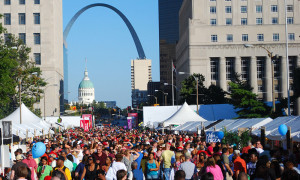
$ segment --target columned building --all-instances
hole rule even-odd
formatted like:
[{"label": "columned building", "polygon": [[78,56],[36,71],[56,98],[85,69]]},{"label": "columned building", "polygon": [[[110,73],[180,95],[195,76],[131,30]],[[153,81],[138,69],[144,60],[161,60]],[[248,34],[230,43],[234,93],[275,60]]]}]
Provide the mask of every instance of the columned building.
[{"label": "columned building", "polygon": [[[248,81],[253,88],[253,92],[265,101],[272,101],[272,63],[271,59],[268,55],[268,50],[273,55],[278,57],[274,64],[274,77],[275,99],[287,97],[287,66],[289,69],[289,80],[291,85],[293,81],[293,73],[295,68],[300,66],[300,41],[299,37],[300,33],[300,1],[296,0],[287,0],[287,13],[288,35],[289,48],[288,57],[288,64],[286,63],[285,30],[285,20],[284,1],[280,1],[260,0],[256,1],[244,0],[224,0],[220,1],[212,0],[197,0],[189,1],[184,1],[179,14],[179,32],[180,36],[176,51],[177,63],[177,71],[181,71],[191,73],[202,73],[205,77],[205,85],[216,84],[226,91],[228,90],[228,82],[230,82],[236,73],[240,74],[242,80]],[[185,78],[184,76],[177,76],[177,85]],[[300,114],[299,106],[295,110],[295,114]]]},{"label": "columned building", "polygon": [[84,77],[82,81],[80,83],[78,89],[78,99],[80,104],[84,104],[88,105],[92,103],[95,99],[95,91],[94,86],[91,80],[89,79],[88,74],[87,67],[84,72]]},{"label": "columned building", "polygon": [[64,68],[63,59],[63,19],[62,0],[0,0],[0,14],[4,15],[1,19],[2,24],[7,30],[7,34],[3,35],[5,39],[9,33],[13,34],[21,39],[26,46],[31,48],[31,52],[29,55],[29,59],[35,62],[37,67],[39,67],[42,71],[42,77],[48,84],[44,90],[45,93],[40,96],[46,97],[46,108],[44,108],[44,98],[39,102],[34,105],[34,109],[40,109],[43,116],[46,109],[45,116],[59,116],[60,112],[63,108],[63,85],[64,75],[63,66]]}]

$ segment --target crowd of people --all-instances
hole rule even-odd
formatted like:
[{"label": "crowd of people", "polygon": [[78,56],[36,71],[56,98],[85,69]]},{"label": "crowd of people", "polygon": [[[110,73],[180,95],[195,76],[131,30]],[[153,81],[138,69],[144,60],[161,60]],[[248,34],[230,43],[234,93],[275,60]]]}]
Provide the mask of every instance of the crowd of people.
[{"label": "crowd of people", "polygon": [[[294,148],[293,153],[281,148],[277,148],[271,149],[269,145],[262,146],[259,140],[240,149],[229,144],[215,143],[207,143],[198,136],[163,134],[151,131],[127,130],[117,127],[104,127],[85,132],[80,128],[69,129],[48,138],[38,137],[30,141],[26,142],[27,148],[26,153],[19,149],[14,152],[15,158],[14,164],[11,168],[7,168],[1,179],[22,180],[22,179],[33,180],[69,180],[73,179],[78,180],[159,180],[190,180],[194,179],[209,180],[298,180],[300,172],[297,165],[300,164],[300,156],[299,147]],[[43,142],[46,146],[46,153],[41,157],[33,159],[31,148],[35,142]]]}]

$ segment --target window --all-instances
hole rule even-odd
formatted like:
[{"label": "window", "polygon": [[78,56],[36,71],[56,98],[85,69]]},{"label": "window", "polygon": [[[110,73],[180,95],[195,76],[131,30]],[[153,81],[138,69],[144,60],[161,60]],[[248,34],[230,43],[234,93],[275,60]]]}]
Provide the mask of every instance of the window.
[{"label": "window", "polygon": [[211,42],[218,42],[218,38],[217,35],[211,35]]},{"label": "window", "polygon": [[25,25],[26,23],[26,18],[25,13],[19,13],[19,24],[21,25]]},{"label": "window", "polygon": [[275,79],[279,79],[280,75],[280,60],[275,60],[274,62],[273,60],[274,68],[274,77]]},{"label": "window", "polygon": [[278,24],[278,18],[277,17],[273,17],[272,20],[272,24]]},{"label": "window", "polygon": [[11,25],[11,14],[9,13],[5,13],[4,16],[4,25]]},{"label": "window", "polygon": [[40,44],[40,33],[34,33],[34,44]]},{"label": "window", "polygon": [[22,40],[23,44],[26,44],[26,34],[24,33],[19,33],[19,39]]},{"label": "window", "polygon": [[257,79],[261,80],[262,78],[263,80],[265,68],[264,64],[266,59],[264,58],[266,57],[257,57]]},{"label": "window", "polygon": [[21,5],[25,5],[25,0],[19,0],[19,4]]},{"label": "window", "polygon": [[260,41],[264,41],[264,34],[257,34],[257,40]]},{"label": "window", "polygon": [[273,33],[273,41],[279,41],[279,33]]},{"label": "window", "polygon": [[247,13],[247,6],[241,6],[241,13]]},{"label": "window", "polygon": [[216,19],[210,19],[210,24],[213,26],[217,25],[216,24]]},{"label": "window", "polygon": [[4,5],[10,5],[11,4],[11,0],[4,0]]},{"label": "window", "polygon": [[5,33],[4,36],[4,42],[7,43],[11,40],[11,34],[7,33]]},{"label": "window", "polygon": [[249,78],[249,58],[245,57],[242,57],[241,62],[241,76],[242,80],[248,80]]},{"label": "window", "polygon": [[218,69],[219,62],[219,58],[211,58],[210,62],[211,68],[211,80],[218,80],[218,71],[219,67]]},{"label": "window", "polygon": [[242,34],[242,41],[247,42],[248,40],[248,34]]},{"label": "window", "polygon": [[227,42],[232,42],[233,40],[233,35],[231,34],[227,34]]},{"label": "window", "polygon": [[289,58],[289,78],[292,79],[293,79],[294,75],[294,71],[296,66],[297,58],[296,56],[289,56],[288,60]]},{"label": "window", "polygon": [[36,65],[41,65],[41,54],[39,53],[34,53],[34,58]]},{"label": "window", "polygon": [[278,10],[277,5],[271,5],[271,12],[278,12]]},{"label": "window", "polygon": [[210,13],[212,14],[216,14],[216,6],[211,6],[210,9]]},{"label": "window", "polygon": [[230,0],[224,0],[227,1],[232,1]]},{"label": "window", "polygon": [[262,25],[262,18],[256,18],[256,24],[258,25]]},{"label": "window", "polygon": [[263,85],[258,85],[258,92],[263,92]]},{"label": "window", "polygon": [[209,0],[212,1],[217,1],[215,0]]},{"label": "window", "polygon": [[232,18],[226,18],[226,25],[232,25]]},{"label": "window", "polygon": [[262,13],[262,5],[256,5],[256,13]]},{"label": "window", "polygon": [[34,19],[34,24],[40,24],[40,13],[33,13]]},{"label": "window", "polygon": [[287,5],[287,12],[293,12],[293,5]]},{"label": "window", "polygon": [[234,58],[226,58],[226,80],[232,80],[232,79],[234,75],[234,66],[233,61],[234,63]]},{"label": "window", "polygon": [[34,0],[34,4],[40,4],[40,0]]},{"label": "window", "polygon": [[293,18],[294,17],[287,17],[287,24],[293,24],[294,23]]},{"label": "window", "polygon": [[225,6],[225,13],[231,13],[232,12],[231,7],[232,6]]},{"label": "window", "polygon": [[288,38],[290,41],[294,41],[295,39],[295,34],[293,33],[288,33]]},{"label": "window", "polygon": [[247,25],[247,18],[241,18],[241,25]]}]

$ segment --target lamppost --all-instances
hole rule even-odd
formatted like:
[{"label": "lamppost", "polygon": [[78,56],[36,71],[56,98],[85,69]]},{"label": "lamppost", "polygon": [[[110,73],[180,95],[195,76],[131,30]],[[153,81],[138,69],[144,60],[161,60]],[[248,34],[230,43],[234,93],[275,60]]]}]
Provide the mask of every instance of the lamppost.
[{"label": "lamppost", "polygon": [[[192,75],[194,78],[196,82],[196,94],[197,98],[196,96],[197,110],[197,114],[199,114],[199,107],[198,109],[199,104],[199,100],[198,96],[199,96],[198,92],[198,88],[199,78],[193,75]],[[177,74],[182,75],[186,74],[191,75],[190,73],[184,72],[180,72]]]},{"label": "lamppost", "polygon": [[[164,83],[164,86],[172,86],[172,89],[175,88],[177,92],[178,90],[176,86],[172,84]],[[172,95],[172,101],[173,103],[172,103],[174,107],[174,94],[173,92]],[[176,97],[176,101],[177,103],[177,99]]]},{"label": "lamppost", "polygon": [[[275,61],[279,59],[279,57],[277,53],[274,57],[273,52],[271,52],[266,48],[263,46],[258,46],[258,47],[263,49],[267,52],[268,56],[271,60],[271,65],[272,65],[271,69],[272,79],[272,102],[273,106],[272,111],[274,112],[276,111],[275,102],[275,91],[274,84],[275,86],[274,79],[274,65]],[[249,44],[244,44],[244,47],[249,48],[249,47],[253,47],[255,45]]]},{"label": "lamppost", "polygon": [[46,89],[51,86],[58,86],[58,84],[53,84],[51,85],[47,85],[49,86],[45,87],[44,92],[44,121],[46,121]]},{"label": "lamppost", "polygon": [[[21,96],[21,92],[22,78],[20,78],[18,79],[19,87],[19,102],[20,116],[20,124],[22,124],[22,103]],[[32,75],[37,75],[37,72],[33,72]]]},{"label": "lamppost", "polygon": [[157,97],[153,95],[148,95],[148,97],[154,96],[153,97],[155,98],[156,102],[157,105]]},{"label": "lamppost", "polygon": [[165,91],[159,90],[155,90],[155,92],[162,92],[165,98],[165,104],[164,102],[165,106],[167,106],[167,97],[168,93],[163,92]]}]

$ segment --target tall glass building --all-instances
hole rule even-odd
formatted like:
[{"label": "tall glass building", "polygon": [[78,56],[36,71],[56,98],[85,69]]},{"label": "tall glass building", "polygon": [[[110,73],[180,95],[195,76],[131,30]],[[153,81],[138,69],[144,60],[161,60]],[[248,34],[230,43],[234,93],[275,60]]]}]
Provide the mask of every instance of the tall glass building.
[{"label": "tall glass building", "polygon": [[[179,39],[179,11],[182,4],[183,0],[159,0],[159,29],[160,51],[160,82],[165,83],[172,84],[172,61],[176,66],[176,44]],[[168,93],[168,102],[171,102],[172,95],[171,90],[171,86],[166,86],[164,90]],[[176,81],[175,79],[176,75],[174,73],[174,85]]]}]

